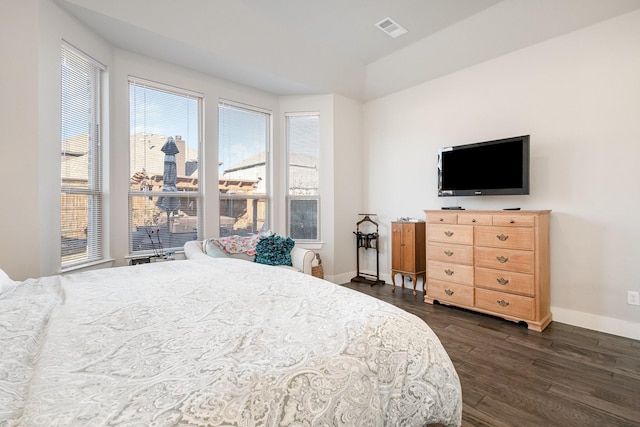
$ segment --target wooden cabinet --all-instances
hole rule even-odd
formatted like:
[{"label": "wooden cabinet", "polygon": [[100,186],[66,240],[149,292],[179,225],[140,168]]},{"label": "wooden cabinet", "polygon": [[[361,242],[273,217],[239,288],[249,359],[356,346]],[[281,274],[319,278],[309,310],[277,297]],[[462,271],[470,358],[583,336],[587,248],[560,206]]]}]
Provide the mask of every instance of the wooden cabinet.
[{"label": "wooden cabinet", "polygon": [[551,322],[549,272],[549,211],[469,211],[449,212],[427,210],[426,244],[427,248],[427,272],[425,302],[430,303],[436,301],[502,317],[508,320],[527,323],[530,330],[541,331]]},{"label": "wooden cabinet", "polygon": [[425,222],[392,222],[392,291],[395,291],[395,278],[396,274],[400,274],[402,278],[402,286],[404,289],[404,280],[405,276],[411,277],[413,284],[413,294],[416,295],[416,285],[418,276],[423,278],[423,292],[426,281],[426,269],[425,265],[426,261],[425,248]]}]

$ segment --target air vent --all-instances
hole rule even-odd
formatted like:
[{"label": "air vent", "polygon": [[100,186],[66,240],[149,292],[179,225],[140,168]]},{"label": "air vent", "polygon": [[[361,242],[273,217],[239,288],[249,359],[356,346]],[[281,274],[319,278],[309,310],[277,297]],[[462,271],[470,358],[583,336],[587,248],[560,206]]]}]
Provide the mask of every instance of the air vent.
[{"label": "air vent", "polygon": [[390,37],[395,38],[406,33],[408,31],[390,18],[388,17],[374,25],[389,35]]}]

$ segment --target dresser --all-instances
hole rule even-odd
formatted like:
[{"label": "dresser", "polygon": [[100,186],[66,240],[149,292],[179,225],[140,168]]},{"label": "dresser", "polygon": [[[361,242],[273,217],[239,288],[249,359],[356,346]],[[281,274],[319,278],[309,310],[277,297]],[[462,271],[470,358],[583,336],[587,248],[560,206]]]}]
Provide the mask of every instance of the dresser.
[{"label": "dresser", "polygon": [[402,277],[402,285],[403,289],[405,276],[411,277],[413,284],[413,295],[416,296],[416,286],[418,277],[423,277],[423,292],[425,287],[426,279],[425,232],[425,222],[399,222],[392,222],[392,292],[394,292],[396,286],[395,282],[397,273]]},{"label": "dresser", "polygon": [[426,246],[427,272],[425,302],[432,304],[436,301],[443,304],[456,306],[500,317],[515,322],[526,322],[530,330],[541,331],[551,322],[549,271],[549,210],[496,211],[454,211],[426,210]]}]

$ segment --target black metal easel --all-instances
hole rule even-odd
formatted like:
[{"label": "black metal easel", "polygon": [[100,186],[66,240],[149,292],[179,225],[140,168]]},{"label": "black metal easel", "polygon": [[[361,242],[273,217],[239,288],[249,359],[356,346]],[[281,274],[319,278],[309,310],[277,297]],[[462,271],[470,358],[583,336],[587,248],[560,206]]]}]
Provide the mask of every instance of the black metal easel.
[{"label": "black metal easel", "polygon": [[[356,231],[353,232],[356,236],[357,269],[357,275],[351,279],[351,282],[369,283],[372,286],[378,284],[385,284],[384,280],[380,280],[379,273],[379,247],[378,242],[379,238],[378,229],[378,224],[370,218],[370,215],[375,217],[375,214],[358,214],[364,216],[364,218],[356,223]],[[360,272],[360,248],[369,249],[375,249],[376,253],[376,276]],[[375,232],[371,233],[365,233],[360,231],[360,225],[365,222],[372,223],[375,227]]]}]

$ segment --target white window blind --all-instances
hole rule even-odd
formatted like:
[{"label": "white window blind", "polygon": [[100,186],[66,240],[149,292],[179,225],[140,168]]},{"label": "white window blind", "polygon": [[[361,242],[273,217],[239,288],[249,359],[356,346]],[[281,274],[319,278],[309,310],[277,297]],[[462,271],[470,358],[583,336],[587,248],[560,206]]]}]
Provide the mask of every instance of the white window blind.
[{"label": "white window blind", "polygon": [[67,45],[63,45],[61,57],[61,211],[61,264],[63,268],[93,262],[103,258],[103,219],[102,168],[100,114],[102,101],[101,82],[103,67],[90,58]]},{"label": "white window blind", "polygon": [[257,108],[222,101],[219,105],[219,185],[220,207],[220,236],[254,234],[268,227],[269,197],[269,151],[272,117],[270,112]]},{"label": "white window blind", "polygon": [[286,117],[287,157],[288,197],[288,220],[289,236],[295,240],[319,241],[320,187],[320,131],[319,124],[320,117],[318,113],[288,113]]},{"label": "white window blind", "polygon": [[132,78],[129,83],[130,110],[129,171],[129,237],[130,253],[135,254],[163,255],[167,250],[179,249],[188,241],[197,239],[200,220],[200,207],[202,203],[202,188],[199,181],[199,163],[203,97],[195,92]]}]

